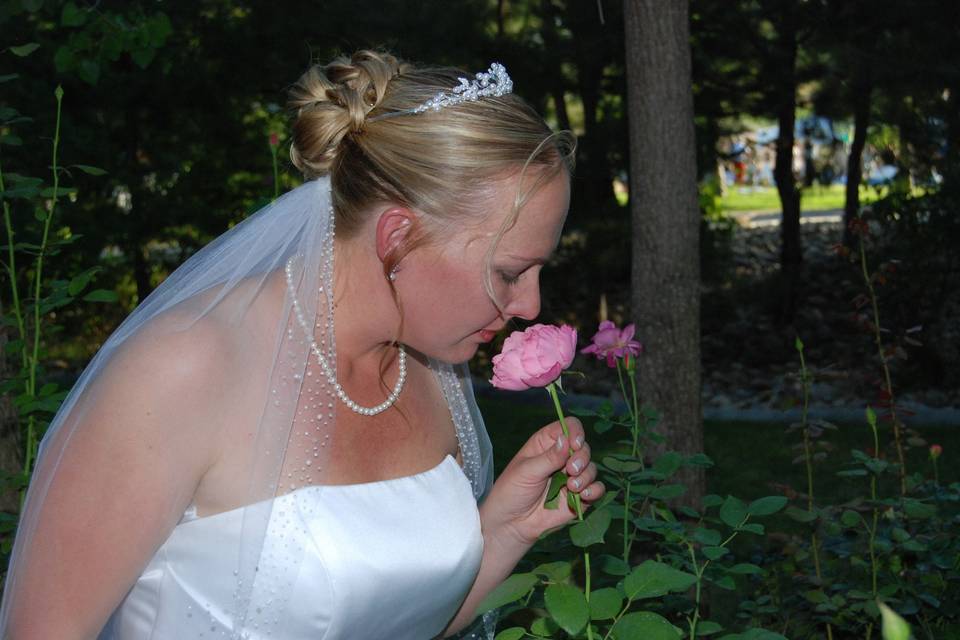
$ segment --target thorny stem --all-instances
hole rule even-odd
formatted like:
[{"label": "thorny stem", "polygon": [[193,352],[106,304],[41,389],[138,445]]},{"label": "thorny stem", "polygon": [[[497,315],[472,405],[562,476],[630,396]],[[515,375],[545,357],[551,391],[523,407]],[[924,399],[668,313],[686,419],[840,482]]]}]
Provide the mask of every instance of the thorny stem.
[{"label": "thorny stem", "polygon": [[[807,499],[808,512],[814,513],[814,500],[813,469],[808,419],[810,392],[810,376],[807,369],[804,356],[803,344],[798,336],[796,346],[800,358],[802,393],[803,397],[801,421],[807,478]],[[819,554],[819,545],[815,528],[811,533],[811,544],[815,573],[820,591],[823,594],[823,587],[821,565]],[[828,621],[826,628],[828,640],[833,640],[832,626]]]},{"label": "thorny stem", "polygon": [[[569,443],[569,431],[565,421],[565,417],[563,413],[555,383],[549,383],[546,388],[552,399],[563,432]],[[588,551],[584,549],[583,554],[584,558],[585,578],[585,598],[588,604],[590,600],[591,584],[591,571],[590,556]],[[573,493],[573,500],[578,520],[584,521],[581,499],[579,493]],[[592,629],[588,619],[586,628],[588,640],[593,640]],[[569,453],[573,454],[573,449],[569,448]]]},{"label": "thorny stem", "polygon": [[[901,496],[906,495],[906,468],[902,442],[901,425],[896,412],[896,406],[888,360],[884,352],[881,333],[878,305],[878,299],[870,275],[867,264],[864,237],[861,233],[859,245],[860,264],[862,275],[866,284],[872,306],[874,337],[884,377],[885,390],[887,394],[899,465],[899,475]],[[880,449],[876,449],[877,455]]]},{"label": "thorny stem", "polygon": [[[639,423],[640,416],[637,406],[637,397],[635,375],[632,370],[628,369],[632,393],[632,406],[626,392],[626,387],[624,383],[621,360],[616,359],[616,368],[622,394],[630,415],[631,421],[632,442],[631,457],[638,460],[640,428]],[[633,539],[629,532],[629,514],[632,483],[628,475],[625,484],[624,513],[623,524],[623,560],[628,563]],[[642,470],[644,461],[639,459]]]},{"label": "thorny stem", "polygon": [[[869,552],[871,564],[871,593],[874,600],[878,598],[878,569],[875,545],[879,514],[879,508],[874,506],[872,510],[872,526],[868,526],[869,540]],[[879,456],[879,439],[875,414],[868,406],[867,419],[872,431],[875,455]],[[878,499],[876,474],[871,473],[871,501],[876,505]],[[866,639],[870,640],[874,623],[870,622],[867,627]]]},{"label": "thorny stem", "polygon": [[[33,333],[33,348],[28,362],[27,395],[34,396],[36,392],[36,379],[39,356],[41,327],[40,299],[42,278],[43,260],[47,247],[50,229],[58,202],[59,192],[59,180],[58,151],[60,138],[61,114],[63,91],[59,85],[55,93],[57,104],[55,131],[52,146],[52,167],[53,185],[50,209],[45,216],[42,238],[37,256],[34,276]],[[37,439],[35,414],[31,414],[28,419],[26,448],[24,466],[24,474],[29,475],[34,461]],[[20,497],[21,507],[25,496],[26,489],[22,488]]]}]

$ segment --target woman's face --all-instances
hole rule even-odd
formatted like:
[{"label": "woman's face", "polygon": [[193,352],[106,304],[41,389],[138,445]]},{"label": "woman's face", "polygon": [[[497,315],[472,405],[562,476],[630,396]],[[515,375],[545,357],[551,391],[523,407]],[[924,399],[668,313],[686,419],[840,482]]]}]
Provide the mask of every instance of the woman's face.
[{"label": "woman's face", "polygon": [[[532,320],[540,313],[539,275],[541,270],[558,243],[569,205],[569,177],[562,171],[534,191],[522,207],[514,226],[505,233],[497,247],[490,265],[490,280],[501,308],[497,309],[484,286],[485,256],[503,221],[510,216],[519,185],[519,175],[503,180],[490,202],[490,210],[482,224],[456,232],[448,239],[414,251],[400,263],[395,284],[403,306],[404,316],[403,341],[416,350],[445,362],[458,363],[470,359],[481,343],[488,342],[514,317]],[[525,182],[529,184],[536,176],[527,175]]]}]

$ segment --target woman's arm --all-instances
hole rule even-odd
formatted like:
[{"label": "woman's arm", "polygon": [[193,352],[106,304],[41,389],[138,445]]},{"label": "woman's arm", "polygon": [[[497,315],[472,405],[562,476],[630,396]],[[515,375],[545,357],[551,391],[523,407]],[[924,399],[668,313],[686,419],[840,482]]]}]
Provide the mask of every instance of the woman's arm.
[{"label": "woman's arm", "polygon": [[211,426],[217,419],[211,412],[223,391],[213,381],[224,380],[224,339],[197,326],[188,331],[151,339],[148,331],[113,357],[102,374],[85,391],[48,447],[33,480],[41,486],[54,473],[45,495],[31,494],[31,500],[43,500],[40,505],[31,505],[29,513],[37,513],[36,527],[22,533],[30,536],[17,559],[13,592],[9,594],[9,624],[3,636],[17,640],[84,639],[96,636],[187,507],[202,476],[215,456]]},{"label": "woman's arm", "polygon": [[489,495],[479,508],[484,542],[483,556],[477,578],[455,617],[444,631],[443,636],[452,635],[467,626],[475,617],[476,610],[482,600],[512,572],[517,563],[543,533],[563,525],[575,516],[562,495],[557,509],[545,509],[543,505],[550,479],[555,471],[564,469],[569,477],[565,490],[579,493],[585,503],[599,499],[604,493],[603,484],[596,481],[597,468],[590,460],[590,446],[585,442],[581,422],[575,418],[566,418],[572,444],[567,441],[558,422],[546,426],[534,434],[511,461],[495,483]]}]

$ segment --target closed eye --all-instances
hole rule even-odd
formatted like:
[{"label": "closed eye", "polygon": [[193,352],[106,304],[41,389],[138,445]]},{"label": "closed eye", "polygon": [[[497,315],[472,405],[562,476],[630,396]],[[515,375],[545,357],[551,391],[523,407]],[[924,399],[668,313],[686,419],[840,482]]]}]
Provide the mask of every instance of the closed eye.
[{"label": "closed eye", "polygon": [[499,271],[499,275],[502,281],[509,286],[517,284],[519,280],[522,273],[512,273],[504,271]]}]

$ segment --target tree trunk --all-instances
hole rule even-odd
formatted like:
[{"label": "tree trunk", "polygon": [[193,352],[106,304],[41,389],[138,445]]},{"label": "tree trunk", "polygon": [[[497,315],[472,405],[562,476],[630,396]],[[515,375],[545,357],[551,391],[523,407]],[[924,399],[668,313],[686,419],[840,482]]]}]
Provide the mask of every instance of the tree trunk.
[{"label": "tree trunk", "polygon": [[868,81],[859,86],[853,95],[854,101],[854,134],[848,159],[845,192],[843,244],[848,247],[854,247],[854,238],[851,228],[851,223],[856,217],[860,209],[859,194],[859,187],[862,177],[862,153],[866,143],[866,137],[869,120],[872,86]]},{"label": "tree trunk", "polygon": [[550,75],[550,94],[554,103],[559,127],[562,130],[570,130],[571,126],[565,100],[565,86],[560,56],[556,55],[551,59],[550,52],[559,53],[560,47],[555,25],[556,13],[551,0],[542,0],[541,7],[543,14],[541,32],[548,58],[552,60],[550,66],[545,71]]},{"label": "tree trunk", "polygon": [[608,36],[602,31],[595,5],[577,0],[567,2],[567,22],[573,34],[574,55],[577,71],[577,87],[583,106],[584,135],[578,141],[577,173],[576,178],[579,188],[573,195],[576,201],[571,208],[576,215],[614,207],[616,202],[611,172],[607,155],[607,146],[599,123],[597,110],[602,96],[602,84],[605,61],[604,38]]},{"label": "tree trunk", "polygon": [[[645,344],[645,352],[637,362],[643,402],[657,409],[662,416],[658,431],[665,436],[668,448],[687,454],[703,451],[700,369],[699,214],[696,178],[696,160],[687,2],[680,0],[624,0],[630,160],[630,198],[633,229],[632,254],[632,313],[637,323],[639,339]],[[688,469],[680,478],[689,487],[683,503],[699,506],[705,487],[703,472]]]},{"label": "tree trunk", "polygon": [[774,174],[782,210],[781,233],[781,300],[780,321],[791,322],[796,310],[802,258],[800,227],[800,196],[793,173],[793,157],[796,99],[796,83],[795,70],[797,51],[796,27],[791,7],[785,7],[778,26],[779,36],[777,45],[779,54],[778,83],[776,89],[779,132],[778,136]]}]

